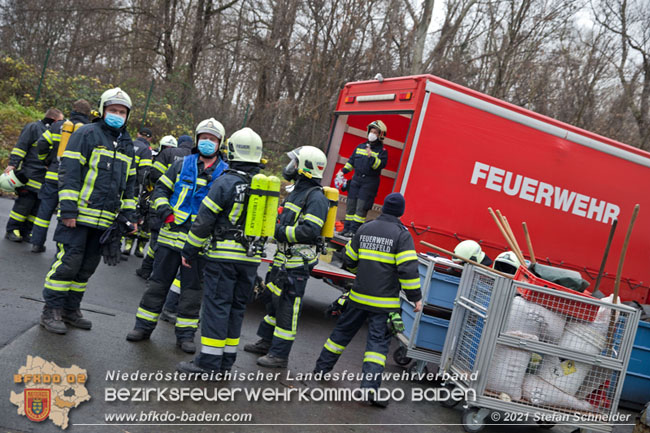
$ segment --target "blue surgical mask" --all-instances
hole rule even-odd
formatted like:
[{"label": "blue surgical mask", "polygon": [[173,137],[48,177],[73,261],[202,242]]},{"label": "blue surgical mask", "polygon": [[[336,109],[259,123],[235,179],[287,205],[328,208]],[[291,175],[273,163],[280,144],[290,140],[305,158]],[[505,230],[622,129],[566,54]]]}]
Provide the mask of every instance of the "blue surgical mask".
[{"label": "blue surgical mask", "polygon": [[213,141],[205,139],[202,139],[198,141],[198,149],[201,155],[206,156],[212,156],[216,151],[216,145]]},{"label": "blue surgical mask", "polygon": [[117,129],[121,128],[124,124],[126,119],[118,115],[111,113],[107,113],[104,119],[105,123],[109,126]]}]

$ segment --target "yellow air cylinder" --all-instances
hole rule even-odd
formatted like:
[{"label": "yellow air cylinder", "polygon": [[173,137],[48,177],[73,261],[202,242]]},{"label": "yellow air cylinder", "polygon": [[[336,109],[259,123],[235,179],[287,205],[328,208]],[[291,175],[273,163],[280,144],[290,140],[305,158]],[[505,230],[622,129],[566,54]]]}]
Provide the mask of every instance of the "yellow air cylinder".
[{"label": "yellow air cylinder", "polygon": [[333,237],[338,205],[339,191],[335,188],[329,187],[325,186],[327,187],[323,187],[323,191],[330,204],[326,220],[323,225],[321,232],[321,236],[328,238]]},{"label": "yellow air cylinder", "polygon": [[69,139],[73,132],[80,128],[84,124],[80,123],[75,124],[71,121],[67,120],[62,124],[61,135],[59,146],[57,152],[57,157],[61,158],[67,146]]},{"label": "yellow air cylinder", "polygon": [[268,177],[260,173],[253,177],[250,188],[250,194],[246,211],[246,218],[244,230],[245,236],[258,237],[262,236],[262,230],[266,205],[267,196],[262,193],[268,189]]},{"label": "yellow air cylinder", "polygon": [[273,237],[276,223],[281,185],[281,180],[275,176],[268,176],[268,186],[267,191],[271,194],[266,197],[266,207],[262,231],[262,237]]}]

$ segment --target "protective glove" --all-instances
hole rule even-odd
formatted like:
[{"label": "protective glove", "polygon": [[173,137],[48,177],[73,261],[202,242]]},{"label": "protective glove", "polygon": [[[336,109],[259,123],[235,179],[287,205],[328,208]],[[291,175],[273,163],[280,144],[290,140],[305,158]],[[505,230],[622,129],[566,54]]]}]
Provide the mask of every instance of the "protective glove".
[{"label": "protective glove", "polygon": [[101,250],[104,261],[108,266],[116,266],[121,260],[121,240],[123,236],[133,231],[133,226],[124,216],[120,214],[109,228],[105,230],[100,239]]},{"label": "protective glove", "polygon": [[115,266],[121,261],[120,257],[121,253],[120,249],[121,241],[121,234],[116,224],[114,223],[103,233],[100,239],[101,251],[103,257],[104,263],[110,266]]},{"label": "protective glove", "polygon": [[347,308],[347,300],[350,292],[346,292],[329,305],[324,314],[326,318],[331,317],[337,317],[341,315]]},{"label": "protective glove", "polygon": [[345,182],[344,173],[343,175],[342,171],[339,171],[336,176],[335,181],[335,188],[340,189],[340,188]]},{"label": "protective glove", "polygon": [[389,330],[395,335],[404,332],[405,327],[400,314],[396,312],[391,312],[388,316],[387,323]]},{"label": "protective glove", "polygon": [[166,217],[164,223],[167,224],[174,222],[175,218],[173,213]]},{"label": "protective glove", "polygon": [[279,242],[285,243],[287,242],[286,231],[286,226],[282,225],[276,225],[275,234],[274,232],[274,237],[278,243]]}]

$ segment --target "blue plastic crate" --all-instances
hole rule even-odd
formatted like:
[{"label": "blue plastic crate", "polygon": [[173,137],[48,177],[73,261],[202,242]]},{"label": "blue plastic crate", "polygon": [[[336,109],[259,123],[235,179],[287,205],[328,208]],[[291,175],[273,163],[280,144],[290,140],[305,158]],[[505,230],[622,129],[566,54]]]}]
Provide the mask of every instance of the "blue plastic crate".
[{"label": "blue plastic crate", "polygon": [[[449,324],[449,320],[447,320],[427,315],[423,313],[419,325],[415,342],[415,347],[432,350],[438,352],[442,352]],[[404,335],[409,339],[414,325],[416,313],[413,312],[413,307],[406,301],[402,299],[402,317],[405,327]]]},{"label": "blue plastic crate", "polygon": [[628,407],[625,403],[635,403],[642,406],[650,400],[650,323],[646,322],[639,322],[639,324],[630,358],[621,396],[621,405]]},{"label": "blue plastic crate", "polygon": [[[460,277],[458,277],[437,272],[434,270],[431,276],[431,283],[429,288],[427,297],[424,301],[428,304],[449,309],[453,309],[454,303],[458,289]],[[419,266],[419,271],[422,289],[424,288],[426,283],[426,278],[428,266],[421,264]],[[429,266],[434,266],[432,262]]]}]

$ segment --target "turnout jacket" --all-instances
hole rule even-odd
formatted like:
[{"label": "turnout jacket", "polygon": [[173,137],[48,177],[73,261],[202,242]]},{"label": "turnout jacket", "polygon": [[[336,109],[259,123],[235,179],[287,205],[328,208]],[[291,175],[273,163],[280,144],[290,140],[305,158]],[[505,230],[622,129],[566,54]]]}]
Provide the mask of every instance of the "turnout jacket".
[{"label": "turnout jacket", "polygon": [[[307,265],[311,267],[316,265],[318,258],[314,247],[318,242],[324,222],[327,217],[329,202],[325,196],[318,180],[301,177],[297,182],[294,189],[288,196],[283,204],[283,210],[279,217],[275,232],[275,238],[278,244],[278,249],[274,257],[274,266],[280,266],[284,264],[287,269],[303,267]],[[306,245],[310,247],[311,253],[305,251]]]},{"label": "turnout jacket", "polygon": [[403,290],[408,300],[414,302],[421,300],[420,281],[418,270],[418,262],[412,237],[406,228],[396,216],[382,214],[375,220],[363,224],[346,246],[346,252],[344,266],[357,275],[348,299],[358,308],[373,311],[400,311],[399,292]]},{"label": "turnout jacket", "polygon": [[48,130],[48,125],[42,120],[38,120],[27,124],[22,130],[16,144],[9,157],[9,165],[16,167],[15,172],[16,176],[24,183],[27,189],[35,192],[39,191],[45,176],[46,168],[43,162],[39,159],[36,144],[38,140],[44,132]]},{"label": "turnout jacket", "polygon": [[226,170],[219,178],[215,179],[208,194],[201,203],[196,219],[192,225],[182,252],[183,257],[191,261],[195,259],[207,244],[204,258],[211,260],[235,263],[247,263],[258,264],[262,261],[260,255],[249,257],[245,246],[237,240],[237,233],[243,231],[246,211],[246,193],[252,178],[260,169],[257,164],[241,163],[231,163],[231,169]]},{"label": "turnout jacket", "polygon": [[159,179],[175,161],[181,160],[186,156],[191,154],[193,147],[193,142],[183,142],[177,147],[168,147],[162,150],[157,156],[150,173],[151,181],[155,184]]},{"label": "turnout jacket", "polygon": [[[184,159],[174,162],[164,175],[160,177],[153,192],[152,199],[158,217],[163,221],[170,215],[174,214],[175,218],[173,222],[162,225],[157,242],[177,251],[181,251],[186,241],[188,232],[199,208],[194,203],[196,199],[207,193],[213,181],[227,168],[227,164],[218,159],[211,166],[206,168],[203,162],[199,158],[197,153]],[[183,176],[183,165],[194,160],[196,167],[196,179],[190,179],[187,175]],[[193,180],[193,184],[188,184]]]},{"label": "turnout jacket", "polygon": [[76,218],[78,224],[96,228],[107,228],[112,224],[119,212],[123,213],[129,221],[136,222],[134,193],[136,180],[136,170],[133,143],[129,135],[124,128],[118,130],[107,125],[102,119],[97,122],[85,125],[72,134],[61,160],[59,171],[59,184],[60,218]]},{"label": "turnout jacket", "polygon": [[[37,142],[38,156],[40,160],[44,163],[47,168],[45,176],[45,181],[58,183],[58,171],[60,163],[57,154],[61,138],[62,127],[65,121],[64,120],[54,122],[48,130],[44,132]],[[69,120],[76,125],[80,123],[85,125],[90,122],[86,115],[73,111]]]},{"label": "turnout jacket", "polygon": [[[354,171],[354,177],[379,177],[382,169],[386,166],[388,157],[387,152],[380,140],[376,140],[375,142],[371,143],[367,141],[357,146],[342,169],[343,174]],[[371,157],[368,158],[367,147],[370,143]]]},{"label": "turnout jacket", "polygon": [[152,153],[148,141],[141,137],[134,140],[134,147],[137,178],[137,185],[142,187],[152,166]]}]

